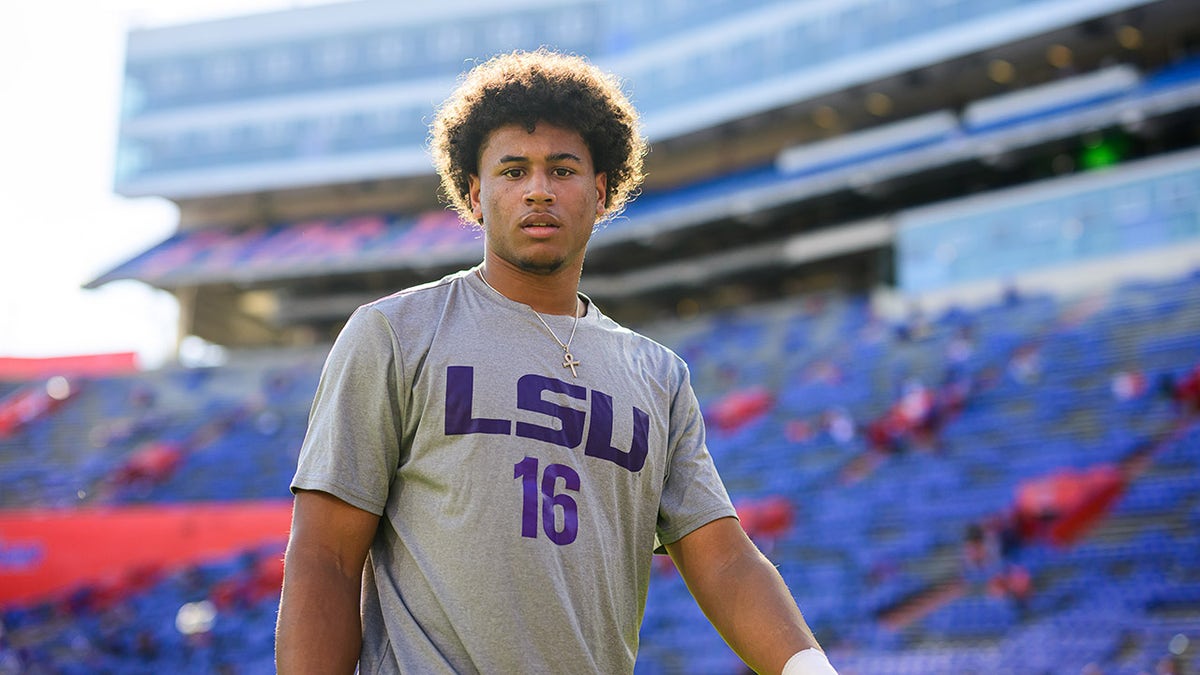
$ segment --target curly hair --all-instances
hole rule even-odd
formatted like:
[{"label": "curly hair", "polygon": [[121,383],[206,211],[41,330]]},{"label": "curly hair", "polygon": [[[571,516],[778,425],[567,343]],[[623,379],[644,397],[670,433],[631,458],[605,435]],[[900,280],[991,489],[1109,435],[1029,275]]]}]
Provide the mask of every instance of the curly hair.
[{"label": "curly hair", "polygon": [[470,70],[452,95],[438,109],[430,129],[429,149],[441,181],[442,196],[468,222],[475,222],[469,198],[469,177],[477,174],[481,150],[490,133],[503,126],[517,124],[532,132],[539,121],[577,131],[590,151],[596,173],[606,173],[605,220],[617,215],[635,194],[643,179],[643,162],[648,146],[640,134],[638,113],[622,91],[619,80],[578,56],[560,54],[543,48],[532,52],[519,51],[496,56]]}]

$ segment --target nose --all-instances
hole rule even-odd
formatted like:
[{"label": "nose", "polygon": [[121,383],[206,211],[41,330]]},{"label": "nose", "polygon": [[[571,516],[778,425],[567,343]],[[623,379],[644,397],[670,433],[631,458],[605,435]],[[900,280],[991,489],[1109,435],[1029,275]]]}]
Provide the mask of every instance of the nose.
[{"label": "nose", "polygon": [[535,171],[530,173],[529,179],[526,186],[525,198],[526,204],[550,204],[554,202],[555,196],[550,178],[545,172]]}]

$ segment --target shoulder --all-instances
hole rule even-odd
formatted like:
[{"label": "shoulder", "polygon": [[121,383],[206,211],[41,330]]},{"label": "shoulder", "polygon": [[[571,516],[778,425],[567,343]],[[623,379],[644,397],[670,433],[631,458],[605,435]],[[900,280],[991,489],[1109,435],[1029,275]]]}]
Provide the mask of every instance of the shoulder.
[{"label": "shoulder", "polygon": [[431,282],[407,288],[359,306],[350,316],[340,332],[335,344],[335,350],[343,343],[358,345],[366,344],[381,347],[387,346],[398,351],[402,342],[411,349],[413,343],[419,343],[433,322],[427,319],[442,314],[456,288],[462,284],[462,278],[467,272],[459,272]]},{"label": "shoulder", "polygon": [[678,383],[686,382],[690,377],[687,364],[673,349],[651,337],[622,325],[600,312],[598,325],[607,332],[635,359],[646,369],[671,378]]}]

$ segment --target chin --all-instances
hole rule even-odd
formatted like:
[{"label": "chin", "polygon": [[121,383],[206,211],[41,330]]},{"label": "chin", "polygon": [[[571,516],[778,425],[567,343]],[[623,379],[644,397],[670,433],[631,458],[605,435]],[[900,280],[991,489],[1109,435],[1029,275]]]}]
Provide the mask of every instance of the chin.
[{"label": "chin", "polygon": [[567,260],[563,259],[544,260],[536,259],[523,259],[517,262],[517,266],[524,271],[535,274],[544,275],[549,275],[557,272],[564,268]]}]

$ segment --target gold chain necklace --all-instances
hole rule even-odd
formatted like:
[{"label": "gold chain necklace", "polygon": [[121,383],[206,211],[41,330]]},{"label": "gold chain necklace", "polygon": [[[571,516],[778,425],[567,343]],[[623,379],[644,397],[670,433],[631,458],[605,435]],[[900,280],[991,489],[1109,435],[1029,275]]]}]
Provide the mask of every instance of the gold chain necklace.
[{"label": "gold chain necklace", "polygon": [[[578,309],[574,314],[574,319],[570,335],[566,343],[560,340],[553,330],[537,310],[529,308],[547,330],[551,336],[564,352],[562,367],[571,369],[572,376],[577,377],[576,369],[581,363],[571,354],[570,347],[573,341],[580,316]],[[478,276],[488,288],[501,297],[507,298],[490,284],[484,276],[481,270],[475,270]]]}]

